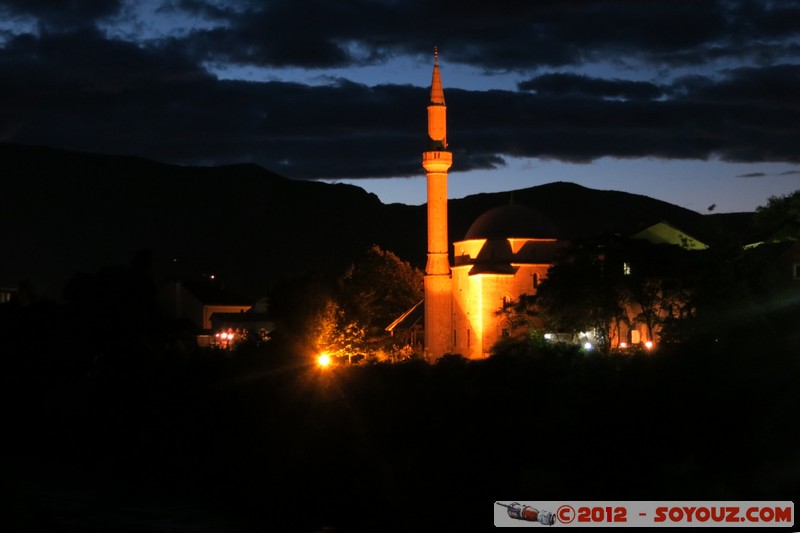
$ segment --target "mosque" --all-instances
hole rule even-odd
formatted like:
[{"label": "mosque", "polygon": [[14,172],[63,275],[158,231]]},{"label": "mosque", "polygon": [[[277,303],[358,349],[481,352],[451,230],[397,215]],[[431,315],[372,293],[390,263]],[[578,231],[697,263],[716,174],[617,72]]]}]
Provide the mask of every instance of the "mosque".
[{"label": "mosque", "polygon": [[[434,361],[446,354],[459,354],[470,359],[486,358],[497,341],[512,334],[512,325],[502,311],[525,295],[534,296],[565,243],[552,221],[534,209],[514,203],[496,207],[479,216],[471,225],[463,239],[453,243],[453,260],[451,265],[449,252],[447,178],[453,159],[447,140],[446,107],[437,54],[435,54],[428,115],[428,146],[421,160],[427,176],[427,260],[424,277],[424,299],[386,328],[390,332],[406,330],[409,345],[418,345],[420,337],[424,338],[424,355],[427,360]],[[636,345],[651,348],[659,332],[640,320],[643,310],[636,302],[627,302],[624,309],[627,319],[615,325],[610,344],[618,348]],[[629,238],[646,240],[653,244],[668,244],[688,250],[703,250],[709,246],[663,220],[629,234]],[[622,275],[630,275],[631,265],[627,262],[621,262]],[[674,311],[667,308],[658,311],[662,319]],[[591,332],[578,334],[589,339]]]},{"label": "mosque", "polygon": [[510,333],[511,324],[499,311],[524,294],[533,295],[553,262],[559,244],[557,230],[551,221],[533,209],[513,203],[491,209],[477,218],[461,241],[454,242],[454,260],[451,266],[449,257],[447,180],[453,157],[447,142],[446,107],[437,54],[434,62],[428,118],[429,149],[423,153],[422,164],[427,174],[427,260],[424,279],[424,348],[426,360],[435,360],[451,352],[472,359],[487,357],[493,344]]}]

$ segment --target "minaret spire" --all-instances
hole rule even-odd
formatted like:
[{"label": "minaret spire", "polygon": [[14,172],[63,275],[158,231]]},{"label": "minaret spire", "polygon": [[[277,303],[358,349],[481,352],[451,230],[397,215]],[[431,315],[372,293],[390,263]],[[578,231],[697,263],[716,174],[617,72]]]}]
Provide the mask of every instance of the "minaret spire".
[{"label": "minaret spire", "polygon": [[430,102],[427,108],[429,147],[423,154],[422,163],[427,175],[427,200],[428,229],[427,260],[424,279],[425,317],[425,352],[428,359],[436,359],[451,351],[455,343],[452,336],[452,310],[451,277],[449,259],[449,251],[447,201],[447,181],[448,171],[452,163],[452,153],[447,149],[446,108],[438,59],[438,48],[435,47]]},{"label": "minaret spire", "polygon": [[431,86],[430,101],[428,108],[428,135],[430,139],[430,149],[435,150],[447,149],[446,128],[446,107],[439,66],[438,63],[438,48],[434,48],[434,63]]},{"label": "minaret spire", "polygon": [[431,87],[431,96],[430,103],[437,105],[445,105],[444,94],[442,86],[441,77],[438,62],[438,48],[434,47],[434,66]]}]

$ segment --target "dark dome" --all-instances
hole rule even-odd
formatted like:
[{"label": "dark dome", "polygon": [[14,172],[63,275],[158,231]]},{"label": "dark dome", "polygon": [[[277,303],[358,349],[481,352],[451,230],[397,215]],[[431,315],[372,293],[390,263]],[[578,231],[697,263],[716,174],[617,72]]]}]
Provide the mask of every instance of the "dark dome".
[{"label": "dark dome", "polygon": [[558,230],[551,220],[539,212],[529,207],[518,204],[510,204],[491,209],[477,218],[466,233],[465,240],[478,239],[536,238],[558,238]]}]

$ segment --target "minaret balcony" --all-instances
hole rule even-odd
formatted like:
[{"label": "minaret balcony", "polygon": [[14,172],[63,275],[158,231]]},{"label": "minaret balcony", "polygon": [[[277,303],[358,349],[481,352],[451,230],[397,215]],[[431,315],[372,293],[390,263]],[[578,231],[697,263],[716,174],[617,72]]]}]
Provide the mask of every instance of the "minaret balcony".
[{"label": "minaret balcony", "polygon": [[452,153],[448,151],[429,151],[423,153],[422,165],[426,170],[427,172],[446,173],[452,165]]}]

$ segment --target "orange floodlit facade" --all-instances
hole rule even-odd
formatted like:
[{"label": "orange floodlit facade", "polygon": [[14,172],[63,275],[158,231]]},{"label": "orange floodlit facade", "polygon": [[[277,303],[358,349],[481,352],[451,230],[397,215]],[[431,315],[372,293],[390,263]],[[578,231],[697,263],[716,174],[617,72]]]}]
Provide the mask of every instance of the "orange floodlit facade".
[{"label": "orange floodlit facade", "polygon": [[[469,238],[469,232],[466,240],[454,243],[455,253],[455,263],[452,269],[453,287],[453,312],[454,351],[472,359],[486,357],[494,343],[512,334],[513,326],[505,314],[497,312],[514,304],[522,294],[534,295],[539,284],[546,276],[551,264],[557,243],[556,238]],[[491,211],[497,213],[518,208],[524,212],[527,208],[512,205]]]},{"label": "orange floodlit facade", "polygon": [[500,311],[524,294],[534,294],[540,281],[544,279],[553,259],[557,242],[555,228],[542,215],[524,206],[512,204],[491,210],[477,219],[468,232],[464,240],[454,243],[454,263],[451,268],[449,253],[447,189],[448,172],[452,164],[452,153],[448,150],[445,103],[437,52],[434,64],[428,113],[428,150],[423,153],[422,164],[427,174],[427,261],[424,280],[424,318],[425,354],[427,359],[435,360],[448,353],[457,353],[469,358],[482,358],[488,356],[492,345],[504,336],[511,334],[511,325]]},{"label": "orange floodlit facade", "polygon": [[425,322],[425,353],[428,358],[437,358],[452,351],[450,332],[452,320],[451,287],[447,215],[447,181],[448,171],[452,163],[452,154],[447,150],[446,129],[446,108],[438,62],[438,54],[436,54],[432,79],[430,102],[428,108],[428,127],[429,149],[423,153],[422,164],[426,171],[427,179],[427,212],[428,220],[427,243],[427,260],[424,279]]},{"label": "orange floodlit facade", "polygon": [[[431,362],[447,354],[459,354],[472,360],[490,355],[493,345],[505,337],[515,335],[510,318],[523,295],[533,296],[554,262],[561,246],[558,230],[549,219],[534,209],[513,203],[491,209],[476,219],[462,240],[453,243],[452,265],[448,232],[447,179],[453,160],[447,137],[446,107],[437,52],[435,58],[427,116],[428,149],[423,153],[422,162],[427,178],[427,259],[424,281],[424,355]],[[648,327],[640,318],[644,313],[640,305],[629,301],[625,308],[627,319],[611,325],[609,347],[624,350],[632,348],[652,350],[660,334],[659,321],[667,316],[668,309],[658,310],[653,324]],[[631,235],[633,239],[643,239],[656,244],[671,244],[690,250],[703,250],[708,246],[664,221]],[[607,341],[597,338],[597,331],[575,333],[545,333],[544,338],[553,341],[577,343],[587,350],[595,349],[595,343]],[[408,319],[409,331],[416,327],[419,315],[414,313],[415,306],[386,329],[393,332]],[[631,265],[623,262],[623,274],[630,275]],[[524,326],[544,327],[535,323]]]}]

